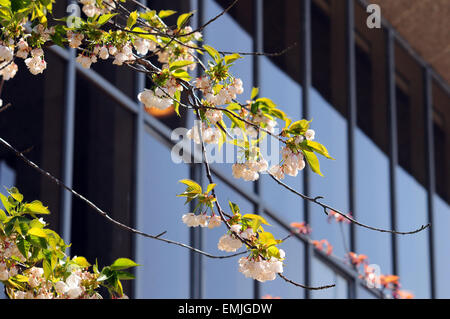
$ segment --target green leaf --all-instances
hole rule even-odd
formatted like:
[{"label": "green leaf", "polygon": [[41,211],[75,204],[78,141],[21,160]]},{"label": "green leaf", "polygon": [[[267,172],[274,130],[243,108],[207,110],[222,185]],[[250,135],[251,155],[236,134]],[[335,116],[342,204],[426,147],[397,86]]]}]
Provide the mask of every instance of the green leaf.
[{"label": "green leaf", "polygon": [[28,252],[31,246],[31,243],[30,243],[22,237],[19,237],[17,241],[17,246],[20,252],[24,257],[28,257]]},{"label": "green leaf", "polygon": [[181,117],[179,111],[180,103],[177,101],[180,101],[181,97],[181,91],[177,90],[174,95],[174,109],[176,113],[179,117]]},{"label": "green leaf", "polygon": [[253,87],[251,93],[251,99],[253,100],[259,93],[259,88]]},{"label": "green leaf", "polygon": [[158,43],[158,42],[155,36],[151,34],[148,34],[149,32],[139,27],[134,27],[133,30],[135,32],[139,32],[135,34],[135,35],[141,38],[151,40],[156,43]]},{"label": "green leaf", "polygon": [[136,10],[132,12],[131,12],[127,20],[127,27],[131,29],[136,23],[137,22],[138,14]]},{"label": "green leaf", "polygon": [[43,206],[42,202],[36,200],[32,202],[24,205],[24,212],[28,213],[41,214],[50,214],[50,212],[47,207]]},{"label": "green leaf", "polygon": [[194,61],[183,60],[179,60],[174,62],[169,65],[169,70],[172,72],[176,70],[195,63]]},{"label": "green leaf", "polygon": [[8,192],[16,201],[21,202],[22,202],[23,198],[23,196],[18,190],[16,187],[11,187],[13,188],[7,189]]},{"label": "green leaf", "polygon": [[116,271],[117,277],[120,280],[130,280],[135,279],[135,276],[132,274],[128,272],[122,271]]},{"label": "green leaf", "polygon": [[191,13],[186,13],[179,16],[177,20],[177,28],[180,30],[184,27],[188,20],[193,14],[193,12],[189,12]]},{"label": "green leaf", "polygon": [[326,157],[326,158],[334,160],[329,154],[325,146],[319,143],[314,141],[306,140],[306,144],[312,149],[316,152]]},{"label": "green leaf", "polygon": [[32,228],[41,228],[41,229],[46,225],[41,222],[41,221],[37,219],[34,219],[30,221],[29,226]]},{"label": "green leaf", "polygon": [[227,55],[225,56],[224,59],[225,64],[229,65],[236,61],[237,60],[243,57],[238,54],[239,53],[233,53],[235,54]]},{"label": "green leaf", "polygon": [[263,98],[259,98],[255,101],[261,103],[269,108],[275,108],[276,106],[276,105],[272,100],[268,98],[262,97]]},{"label": "green leaf", "polygon": [[33,227],[28,230],[28,235],[33,235],[38,237],[45,238],[47,237],[47,235],[43,230],[39,228]]},{"label": "green leaf", "polygon": [[[238,119],[239,118],[234,116],[240,116],[231,110],[227,111],[229,112],[223,112],[223,114],[227,116],[232,122],[232,128],[235,127],[239,127],[243,132],[245,129],[245,123],[244,123]],[[232,115],[233,113],[235,115]],[[232,114],[230,114],[231,112]],[[227,108],[228,110],[228,107]],[[239,108],[240,110],[240,107]]]},{"label": "green leaf", "polygon": [[233,213],[233,215],[235,215],[239,214],[240,210],[239,206],[236,204],[230,201],[229,200],[229,205],[231,210]]},{"label": "green leaf", "polygon": [[11,1],[9,0],[0,0],[0,5],[3,7],[11,7]]},{"label": "green leaf", "polygon": [[209,193],[210,192],[215,188],[216,184],[209,184],[207,187],[206,193]]},{"label": "green leaf", "polygon": [[179,182],[184,184],[188,186],[190,188],[190,192],[197,193],[202,193],[202,189],[200,185],[197,183],[191,180],[187,179],[182,179],[184,180],[180,180]]},{"label": "green leaf", "polygon": [[313,151],[309,151],[309,150],[304,149],[302,150],[303,152],[306,160],[313,172],[314,172],[320,175],[320,176],[324,176],[323,175],[320,170],[320,166],[319,161],[317,157],[314,153]]},{"label": "green leaf", "polygon": [[53,272],[51,265],[51,263],[46,259],[45,259],[42,264],[44,272],[44,277],[48,279]]},{"label": "green leaf", "polygon": [[13,209],[13,207],[8,200],[6,196],[4,196],[1,192],[0,195],[0,199],[2,203],[4,208],[5,208],[8,213],[10,213],[11,209],[12,207]]},{"label": "green leaf", "polygon": [[270,109],[269,114],[274,116],[280,119],[285,120],[287,119],[287,117],[285,113],[281,110],[276,108],[272,108],[274,109]]},{"label": "green leaf", "polygon": [[75,257],[71,260],[74,262],[79,266],[83,268],[87,268],[91,266],[92,265],[88,262],[86,258],[81,256],[76,256],[78,257]]},{"label": "green leaf", "polygon": [[111,269],[116,270],[121,270],[126,269],[132,267],[141,266],[130,259],[126,258],[118,258],[110,267]]},{"label": "green leaf", "polygon": [[119,13],[114,13],[110,14],[106,14],[102,15],[98,18],[97,24],[100,25],[100,26],[105,24],[106,23],[112,18],[118,14]]},{"label": "green leaf", "polygon": [[254,214],[246,214],[242,216],[244,218],[256,220],[258,220],[263,224],[267,225],[271,226],[270,225],[262,216]]},{"label": "green leaf", "polygon": [[191,78],[189,74],[185,71],[182,69],[177,69],[171,74],[175,77],[184,80],[189,81]]},{"label": "green leaf", "polygon": [[267,246],[270,246],[275,245],[279,243],[274,237],[272,233],[268,232],[263,232],[259,234],[259,241],[263,244]]},{"label": "green leaf", "polygon": [[178,11],[170,10],[161,10],[158,15],[161,19],[168,17],[176,13]]},{"label": "green leaf", "polygon": [[303,135],[309,128],[309,124],[312,122],[304,119],[303,120],[297,121],[291,124],[288,130],[290,132],[297,135]]},{"label": "green leaf", "polygon": [[7,218],[7,216],[5,212],[1,209],[0,210],[0,222],[4,222]]},{"label": "green leaf", "polygon": [[280,258],[280,254],[279,249],[275,246],[270,246],[267,250],[268,253],[270,257],[274,257],[279,259]]},{"label": "green leaf", "polygon": [[257,114],[258,112],[260,103],[259,102],[255,102],[251,104],[251,111],[253,114]]},{"label": "green leaf", "polygon": [[19,282],[28,282],[28,277],[20,274],[15,275],[14,277],[12,277],[14,281]]},{"label": "green leaf", "polygon": [[220,60],[220,54],[217,50],[212,47],[208,45],[203,45],[203,47],[212,58],[217,62]]}]

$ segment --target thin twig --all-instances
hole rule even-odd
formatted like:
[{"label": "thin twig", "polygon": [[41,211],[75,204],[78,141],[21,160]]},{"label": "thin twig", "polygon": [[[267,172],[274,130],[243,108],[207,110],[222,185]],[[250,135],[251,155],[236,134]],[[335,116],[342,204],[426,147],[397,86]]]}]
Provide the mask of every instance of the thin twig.
[{"label": "thin twig", "polygon": [[210,254],[201,250],[179,242],[174,241],[169,239],[162,238],[160,237],[167,232],[163,232],[157,235],[151,235],[133,228],[115,220],[106,213],[85,197],[77,192],[49,173],[41,168],[36,164],[30,160],[26,157],[19,151],[2,138],[0,136],[0,143],[13,152],[18,157],[24,161],[28,165],[36,170],[59,186],[65,189],[71,193],[76,197],[80,199],[89,205],[96,212],[109,221],[123,229],[136,234],[149,238],[165,242],[171,244],[186,248],[200,254],[210,258],[218,259],[222,259],[229,258],[244,254],[247,252],[242,252],[230,255],[222,256],[218,256]]},{"label": "thin twig", "polygon": [[394,233],[392,234],[405,235],[414,234],[419,232],[431,226],[431,224],[423,225],[418,229],[412,231],[404,232],[399,232],[401,231],[383,229],[374,227],[361,223],[336,209],[326,204],[319,201],[318,199],[323,198],[321,196],[313,198],[300,193],[278,179],[270,173],[269,174],[272,179],[276,181],[280,185],[287,189],[293,193],[301,197],[302,199],[310,201],[320,206],[325,210],[332,210],[356,225],[369,229],[381,232]]}]

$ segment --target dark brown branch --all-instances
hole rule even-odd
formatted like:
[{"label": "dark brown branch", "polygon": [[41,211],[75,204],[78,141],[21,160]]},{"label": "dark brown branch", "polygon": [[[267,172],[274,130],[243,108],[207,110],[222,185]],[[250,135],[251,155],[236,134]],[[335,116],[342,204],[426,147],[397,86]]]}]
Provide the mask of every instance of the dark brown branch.
[{"label": "dark brown branch", "polygon": [[64,188],[71,193],[76,197],[80,199],[89,205],[96,212],[109,221],[123,229],[136,234],[149,238],[165,242],[166,243],[176,245],[188,249],[205,256],[211,258],[218,259],[222,259],[229,258],[244,254],[245,252],[238,253],[230,255],[222,256],[218,256],[210,254],[201,250],[179,242],[174,241],[169,239],[162,238],[160,237],[167,232],[163,232],[157,235],[151,235],[133,228],[115,220],[89,200],[71,188],[66,185],[61,181],[52,175],[48,172],[42,169],[36,164],[23,155],[22,153],[12,146],[2,138],[0,136],[0,143],[10,150],[18,157],[23,160],[26,164],[38,171],[41,174],[52,181],[60,187]]},{"label": "dark brown branch", "polygon": [[374,227],[361,223],[336,209],[326,204],[318,201],[322,198],[321,196],[313,198],[300,193],[278,179],[270,173],[269,174],[272,179],[276,181],[280,185],[287,189],[293,193],[299,196],[303,199],[314,203],[320,206],[325,210],[332,210],[351,222],[359,226],[376,231],[381,232],[394,233],[392,234],[405,235],[414,234],[419,232],[431,226],[431,224],[423,225],[418,229],[412,231],[404,232],[399,232],[401,231],[383,229]]}]

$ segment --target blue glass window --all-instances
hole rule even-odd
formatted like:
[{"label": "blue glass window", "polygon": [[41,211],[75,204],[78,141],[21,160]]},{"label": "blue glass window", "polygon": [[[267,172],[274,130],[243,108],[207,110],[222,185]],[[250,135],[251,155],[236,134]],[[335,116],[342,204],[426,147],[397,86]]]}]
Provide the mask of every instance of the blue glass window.
[{"label": "blue glass window", "polygon": [[[368,136],[358,128],[355,133],[355,152],[356,188],[355,190],[357,219],[361,222],[375,227],[389,229],[391,228],[390,217],[389,174],[389,161],[387,157],[375,144]],[[388,233],[382,233],[355,226],[357,243],[356,253],[367,255],[370,263],[376,264],[380,266],[380,271],[385,274],[391,274],[392,270],[391,237]]]},{"label": "blue glass window", "polygon": [[450,277],[449,267],[450,263],[450,255],[448,252],[448,244],[450,240],[450,234],[449,230],[450,226],[450,208],[447,202],[445,202],[439,195],[434,195],[434,208],[433,221],[434,249],[435,263],[436,293],[437,298],[450,298],[450,288],[448,284]]},{"label": "blue glass window", "polygon": [[[336,159],[335,161],[329,160],[319,155],[320,166],[324,177],[311,172],[310,187],[311,196],[323,196],[322,201],[339,210],[344,213],[348,212],[348,158],[347,135],[347,124],[346,119],[331,106],[315,89],[311,89],[311,117],[313,120],[310,127],[316,131],[315,140],[326,146],[331,156]],[[342,227],[334,222],[330,223],[322,208],[315,204],[310,204],[311,210],[311,216],[312,238],[318,240],[327,239],[334,248],[333,253],[338,256],[343,256],[347,253],[349,242],[349,236],[348,225],[343,224]]]},{"label": "blue glass window", "polygon": [[[260,81],[261,85],[261,96],[268,97],[274,101],[280,109],[284,111],[292,120],[297,120],[301,118],[301,87],[268,59],[264,57],[261,60],[261,77]],[[266,205],[288,222],[299,222],[303,221],[303,200],[276,183],[269,175],[261,174],[261,194]],[[273,159],[277,162],[269,161],[269,167],[276,165],[281,158],[281,149],[282,145],[274,138],[267,137],[266,145],[267,160]],[[301,171],[296,177],[286,176],[285,182],[302,193],[303,187],[303,182]],[[279,119],[277,129],[283,128],[284,123]],[[263,152],[265,148],[261,148]]]},{"label": "blue glass window", "polygon": [[[423,231],[416,234],[404,236],[398,236],[398,265],[400,280],[403,289],[410,291],[418,298],[430,298],[430,270],[428,246],[428,231]],[[398,167],[396,172],[397,180],[397,218],[399,230],[412,230],[423,225],[427,224],[427,194],[424,188],[409,174],[403,168]]]},{"label": "blue glass window", "polygon": [[[184,205],[184,200],[175,196],[183,191],[185,187],[177,181],[183,178],[189,178],[189,167],[184,164],[176,164],[172,162],[169,148],[149,133],[144,133],[143,155],[144,168],[141,174],[143,181],[142,211],[137,212],[136,223],[141,230],[154,235],[167,230],[165,237],[184,243],[189,243],[189,229],[181,220],[182,214],[187,213],[190,207]],[[181,247],[141,237],[136,237],[136,262],[142,265],[136,268],[136,292],[136,298],[189,298],[189,251]]]}]

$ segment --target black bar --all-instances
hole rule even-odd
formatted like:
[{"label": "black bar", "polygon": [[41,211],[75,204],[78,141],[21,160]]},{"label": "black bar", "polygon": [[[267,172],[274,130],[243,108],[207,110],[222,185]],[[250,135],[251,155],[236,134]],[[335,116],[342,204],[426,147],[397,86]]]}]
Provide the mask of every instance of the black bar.
[{"label": "black bar", "polygon": [[[309,119],[310,115],[309,105],[310,101],[310,96],[309,94],[312,82],[311,53],[311,0],[304,0],[302,3],[301,13],[302,17],[301,32],[301,48],[302,52],[301,56],[302,72],[302,117],[305,119]],[[312,281],[311,275],[312,251],[311,245],[305,245],[305,252],[304,256],[305,260],[305,266],[304,279],[305,285],[310,286]],[[310,173],[306,168],[303,172],[303,191],[305,195],[309,195],[310,187],[309,189]],[[304,208],[304,219],[305,223],[310,224],[310,204],[306,201],[304,201],[303,210]],[[307,289],[305,292],[305,299],[311,299],[311,291]]]},{"label": "black bar", "polygon": [[[435,171],[434,146],[433,123],[433,108],[432,85],[431,69],[427,66],[424,70],[424,103],[426,138],[426,152],[427,156],[426,160],[427,166],[426,168],[427,172],[427,199],[428,223],[433,224],[434,201],[433,200],[435,192]],[[430,269],[430,280],[431,298],[436,298],[435,279],[435,265],[434,250],[433,229],[431,226],[428,232],[429,236],[429,247]]]},{"label": "black bar", "polygon": [[[354,132],[356,125],[356,78],[354,28],[354,0],[347,0],[346,7],[346,31],[347,35],[346,39],[347,55],[347,112],[348,128],[347,132],[348,138],[348,149],[349,153],[348,164],[349,192],[349,209],[353,216],[353,217],[357,219],[357,215],[355,211],[355,179],[354,168],[355,164],[354,157],[355,149],[354,140]],[[356,238],[355,225],[350,223],[350,251],[356,251]],[[356,289],[353,281],[349,290],[349,298],[356,298]]]},{"label": "black bar", "polygon": [[[391,221],[391,229],[397,229],[397,218],[396,195],[396,168],[398,164],[398,148],[397,125],[396,85],[395,76],[396,75],[395,66],[395,55],[394,48],[395,40],[391,29],[386,29],[386,50],[387,72],[388,121],[389,129],[389,153],[390,161],[389,165],[390,183],[390,199]],[[392,234],[391,238],[392,248],[392,274],[398,274],[397,251],[397,239],[395,234]]]}]

